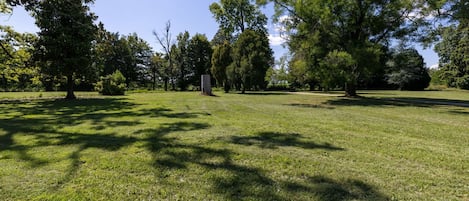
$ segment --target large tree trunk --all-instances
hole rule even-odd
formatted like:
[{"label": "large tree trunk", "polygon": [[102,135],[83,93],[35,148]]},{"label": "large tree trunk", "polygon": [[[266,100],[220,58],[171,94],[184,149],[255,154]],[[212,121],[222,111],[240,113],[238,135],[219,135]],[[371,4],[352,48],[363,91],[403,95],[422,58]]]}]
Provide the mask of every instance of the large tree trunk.
[{"label": "large tree trunk", "polygon": [[74,84],[73,75],[68,75],[67,78],[67,92],[66,99],[68,100],[72,100],[76,99],[76,96],[74,94]]},{"label": "large tree trunk", "polygon": [[309,91],[314,91],[315,87],[314,83],[312,82],[310,82],[309,85]]},{"label": "large tree trunk", "polygon": [[225,93],[228,93],[231,87],[230,83],[226,82],[224,82],[224,85],[223,83]]},{"label": "large tree trunk", "polygon": [[345,86],[345,96],[348,97],[356,97],[357,95],[356,88],[356,84],[352,83],[346,83]]}]

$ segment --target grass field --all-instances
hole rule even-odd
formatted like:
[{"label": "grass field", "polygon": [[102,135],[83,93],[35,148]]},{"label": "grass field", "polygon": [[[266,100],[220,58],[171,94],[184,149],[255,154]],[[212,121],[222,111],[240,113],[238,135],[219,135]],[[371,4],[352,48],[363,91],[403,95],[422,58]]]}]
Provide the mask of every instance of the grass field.
[{"label": "grass field", "polygon": [[136,93],[118,97],[102,97],[92,93],[78,94],[81,99],[74,101],[52,99],[63,94],[37,93],[0,93],[0,200],[469,200],[469,92],[461,91],[402,92],[396,91],[361,91],[362,98],[349,99],[321,94],[268,93],[234,94],[217,93],[218,97],[204,97],[195,92],[165,93]]}]

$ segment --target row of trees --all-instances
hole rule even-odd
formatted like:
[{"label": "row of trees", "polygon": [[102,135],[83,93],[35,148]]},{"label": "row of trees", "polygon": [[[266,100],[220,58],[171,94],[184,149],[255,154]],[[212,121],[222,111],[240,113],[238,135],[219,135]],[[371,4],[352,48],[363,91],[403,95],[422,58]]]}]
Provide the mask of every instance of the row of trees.
[{"label": "row of trees", "polygon": [[[261,4],[274,3],[277,11],[276,21],[284,26],[287,43],[291,53],[289,74],[293,74],[293,84],[303,85],[307,84],[312,88],[328,89],[342,86],[348,96],[355,96],[357,87],[381,86],[380,82],[385,81],[389,84],[405,89],[422,89],[428,86],[429,77],[420,56],[413,48],[401,48],[412,42],[420,42],[427,45],[442,39],[443,45],[437,45],[437,50],[447,47],[445,55],[441,54],[443,67],[449,83],[454,86],[463,86],[467,77],[467,71],[462,71],[462,66],[467,69],[467,64],[459,65],[463,59],[464,52],[468,44],[461,44],[464,40],[464,30],[467,26],[462,19],[467,18],[467,0],[450,0],[446,1],[436,0],[358,0],[354,1],[344,0],[318,0],[314,1],[282,0],[262,0],[257,2]],[[398,48],[390,48],[398,40],[402,46]],[[453,50],[449,47],[459,47]],[[441,26],[435,27],[435,23]]]},{"label": "row of trees", "polygon": [[[267,19],[259,10],[257,6],[246,1],[245,4],[234,4],[227,1],[212,5],[210,9],[220,23],[220,31],[211,43],[204,34],[196,34],[191,37],[188,31],[177,35],[175,42],[171,35],[171,24],[168,22],[163,33],[153,32],[164,52],[152,52],[150,45],[136,34],[122,35],[106,31],[102,22],[95,26],[94,22],[97,18],[89,9],[90,0],[75,1],[57,0],[36,1],[32,0],[22,1],[7,1],[9,6],[24,5],[27,10],[31,11],[36,19],[36,23],[40,30],[37,36],[30,34],[18,34],[8,27],[1,27],[6,33],[3,37],[2,44],[4,60],[2,68],[10,70],[2,70],[3,74],[2,87],[6,90],[13,88],[25,88],[18,85],[30,82],[30,86],[43,87],[47,90],[59,89],[68,91],[67,99],[75,99],[73,91],[77,88],[81,90],[92,90],[95,84],[107,76],[117,71],[125,77],[125,82],[128,87],[140,87],[150,85],[154,90],[161,82],[165,90],[186,90],[191,86],[200,86],[200,75],[215,72],[218,83],[228,91],[232,87],[244,91],[250,89],[261,89],[265,87],[264,77],[273,60],[265,28]],[[245,13],[236,14],[243,23],[226,20],[236,9],[245,9]],[[226,58],[211,57],[215,49],[217,55],[222,46],[226,47]],[[19,79],[21,73],[20,69],[31,69],[26,76]],[[10,60],[19,60],[20,65],[12,65]],[[11,12],[7,8],[1,12]],[[18,44],[16,49],[13,44]],[[224,62],[223,66],[217,65]],[[5,3],[3,7],[8,8]]]},{"label": "row of trees", "polygon": [[[74,99],[73,92],[76,85],[81,89],[91,89],[102,77],[118,71],[124,76],[127,86],[151,86],[154,90],[161,82],[165,90],[186,90],[191,86],[199,86],[201,74],[212,74],[218,86],[223,86],[226,92],[233,88],[240,91],[264,89],[268,83],[265,78],[272,83],[288,83],[293,86],[325,90],[343,88],[348,96],[355,96],[358,87],[385,87],[394,86],[403,89],[420,90],[428,86],[430,78],[422,58],[415,49],[407,47],[408,42],[420,42],[427,45],[440,40],[436,47],[441,59],[441,72],[437,74],[450,86],[469,88],[468,52],[467,27],[468,23],[467,0],[392,0],[359,0],[355,1],[337,0],[222,0],[211,5],[209,9],[221,27],[211,42],[202,33],[192,36],[187,32],[177,34],[175,42],[171,35],[171,25],[168,21],[163,33],[153,32],[163,52],[153,52],[148,43],[135,34],[123,35],[106,31],[103,24],[94,25],[96,17],[87,7],[93,0],[70,1],[64,0],[8,0],[0,6],[2,12],[11,12],[10,6],[22,5],[33,14],[40,31],[37,35],[16,33],[10,27],[2,27],[1,56],[1,84],[4,89],[11,87],[44,87],[49,90],[59,86],[68,91],[67,98]],[[276,9],[275,21],[284,27],[284,33],[290,52],[288,59],[282,58],[278,69],[271,69],[274,64],[266,29],[267,18],[258,7],[272,2]],[[400,46],[394,49],[390,46],[400,40]],[[434,22],[443,22],[441,26],[434,28]]]}]

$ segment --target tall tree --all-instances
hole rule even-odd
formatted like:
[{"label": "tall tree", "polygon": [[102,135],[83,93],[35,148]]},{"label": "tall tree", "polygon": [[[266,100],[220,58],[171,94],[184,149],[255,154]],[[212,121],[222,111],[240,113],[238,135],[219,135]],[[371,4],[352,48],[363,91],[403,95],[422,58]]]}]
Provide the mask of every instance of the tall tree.
[{"label": "tall tree", "polygon": [[210,10],[219,24],[221,30],[227,34],[235,35],[236,36],[248,29],[258,31],[266,32],[265,26],[267,22],[267,17],[262,13],[257,5],[251,0],[220,0],[220,3],[214,3],[210,5]]},{"label": "tall tree", "polygon": [[165,54],[166,64],[164,70],[163,74],[162,72],[163,77],[162,78],[164,82],[164,88],[167,92],[170,79],[170,78],[173,73],[174,66],[173,61],[174,57],[173,54],[173,50],[177,49],[172,47],[174,46],[174,45],[171,33],[171,23],[172,22],[168,21],[162,34],[160,34],[155,31],[153,31],[153,33],[157,40],[159,45],[160,45],[163,50]]},{"label": "tall tree", "polygon": [[192,85],[196,86],[200,86],[201,82],[201,75],[207,74],[211,74],[210,68],[211,66],[211,59],[213,51],[210,43],[205,35],[201,34],[195,34],[189,42],[188,47],[188,51],[189,65],[192,70],[192,74],[190,80]]},{"label": "tall tree", "polygon": [[92,41],[94,40],[96,28],[93,22],[96,17],[91,13],[87,4],[93,1],[87,0],[74,1],[62,0],[44,0],[39,3],[37,11],[35,15],[36,19],[36,23],[40,30],[39,34],[39,39],[36,48],[38,59],[44,63],[42,71],[46,74],[66,77],[67,81],[67,94],[66,99],[76,99],[74,92],[74,83],[76,79],[86,75],[87,70],[90,66],[91,58]]},{"label": "tall tree", "polygon": [[189,49],[188,51],[190,40],[190,35],[188,31],[183,32],[185,33],[181,33],[176,37],[177,39],[177,46],[176,51],[173,52],[174,56],[174,60],[175,68],[177,75],[177,84],[181,91],[186,91],[190,81],[189,75],[193,74],[193,69],[191,69],[190,62]]},{"label": "tall tree", "polygon": [[147,68],[149,68],[151,60],[153,53],[152,49],[149,44],[135,33],[125,36],[123,38],[128,46],[129,52],[130,53],[129,57],[128,62],[125,66],[126,68],[120,70],[126,78],[127,86],[132,82],[137,82],[141,84],[145,84],[145,77],[144,72],[145,74]]},{"label": "tall tree", "polygon": [[442,40],[435,47],[435,49],[438,54],[440,58],[440,65],[441,69],[444,73],[442,74],[443,78],[447,83],[451,87],[456,87],[464,89],[469,89],[469,20],[462,20],[459,25],[453,25],[442,29]]},{"label": "tall tree", "polygon": [[233,43],[234,41],[232,40],[234,40],[230,33],[226,33],[223,29],[218,29],[217,33],[214,36],[211,41],[211,45],[214,47],[215,46],[222,45],[226,42]]},{"label": "tall tree", "polygon": [[167,76],[163,75],[165,66],[165,60],[162,54],[160,53],[156,53],[152,56],[151,61],[150,68],[146,69],[148,70],[147,74],[149,75],[151,80],[152,88],[154,90],[156,89],[158,80],[162,77],[166,77]]},{"label": "tall tree", "polygon": [[242,93],[249,89],[263,89],[266,85],[265,81],[266,71],[274,64],[273,53],[270,47],[268,38],[264,32],[258,32],[251,30],[245,30],[234,44],[232,57],[233,59],[232,67],[235,71],[231,72],[237,74],[235,77],[240,79],[231,81],[236,82],[241,81]]},{"label": "tall tree", "polygon": [[220,2],[211,4],[210,9],[214,16],[215,20],[219,23],[220,29],[220,34],[231,35],[234,40],[232,55],[232,64],[226,69],[227,77],[231,84],[238,90],[242,90],[243,94],[248,89],[257,89],[265,87],[265,74],[267,70],[273,62],[272,55],[272,51],[269,46],[266,27],[267,22],[267,18],[260,10],[253,0],[220,0]]},{"label": "tall tree", "polygon": [[218,86],[223,86],[226,93],[228,93],[230,89],[230,83],[228,82],[227,71],[228,66],[232,63],[232,59],[231,54],[232,54],[232,50],[231,46],[229,42],[225,41],[225,43],[221,45],[216,46],[214,49],[211,60],[211,72],[218,84]]},{"label": "tall tree", "polygon": [[283,14],[288,15],[288,19],[283,21],[277,20],[286,26],[290,38],[289,46],[292,51],[297,54],[305,54],[306,63],[311,69],[318,70],[323,67],[328,67],[323,61],[330,53],[335,51],[348,53],[356,63],[356,68],[347,68],[347,73],[353,75],[344,84],[347,96],[355,96],[359,78],[366,78],[368,74],[375,66],[379,66],[382,53],[381,49],[382,45],[390,44],[390,39],[405,36],[408,31],[411,31],[409,18],[415,10],[415,4],[409,0],[397,0],[393,1],[385,0],[358,0],[354,1],[344,0],[327,0],[307,1],[285,0],[273,0],[279,12],[279,17]]},{"label": "tall tree", "polygon": [[438,27],[436,34],[439,41],[435,46],[435,50],[438,54],[440,58],[440,69],[438,73],[448,86],[452,87],[456,87],[464,89],[469,89],[469,35],[468,37],[469,31],[469,0],[449,0],[445,1],[441,0],[429,0],[429,8],[435,15],[437,20],[443,20],[444,24]]}]

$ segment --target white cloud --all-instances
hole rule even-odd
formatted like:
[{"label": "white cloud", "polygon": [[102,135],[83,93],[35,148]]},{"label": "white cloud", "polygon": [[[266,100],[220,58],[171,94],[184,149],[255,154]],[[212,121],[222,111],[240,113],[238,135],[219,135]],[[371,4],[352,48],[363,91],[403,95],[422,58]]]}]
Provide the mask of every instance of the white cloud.
[{"label": "white cloud", "polygon": [[271,27],[269,37],[270,45],[273,46],[278,46],[282,45],[288,40],[288,36],[286,36],[285,31],[286,33],[285,23],[288,23],[291,19],[291,17],[290,17],[286,15],[279,17],[278,22],[279,23],[273,23]]},{"label": "white cloud", "polygon": [[290,16],[286,15],[279,17],[278,22],[273,24],[274,28],[275,31],[278,32],[282,33],[286,31],[285,23],[286,24],[291,23],[292,18]]},{"label": "white cloud", "polygon": [[273,34],[272,36],[272,34],[268,36],[269,40],[271,46],[279,46],[285,43],[286,41],[283,37],[277,34]]},{"label": "white cloud", "polygon": [[435,64],[433,65],[432,65],[428,68],[433,69],[438,69],[439,68],[439,64]]}]

